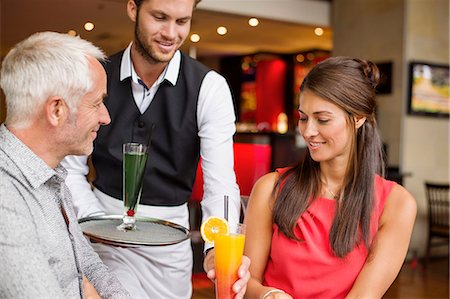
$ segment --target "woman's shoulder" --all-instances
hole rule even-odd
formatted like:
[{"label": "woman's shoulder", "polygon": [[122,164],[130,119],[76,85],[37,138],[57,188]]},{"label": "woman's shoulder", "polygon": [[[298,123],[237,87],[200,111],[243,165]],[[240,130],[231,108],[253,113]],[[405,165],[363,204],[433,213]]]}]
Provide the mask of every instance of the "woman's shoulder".
[{"label": "woman's shoulder", "polygon": [[272,172],[271,172],[264,175],[257,180],[254,186],[254,188],[263,189],[268,189],[272,190],[274,187],[280,176],[280,173],[276,171]]},{"label": "woman's shoulder", "polygon": [[394,183],[386,199],[384,207],[383,216],[384,220],[397,218],[412,219],[416,218],[417,210],[417,204],[415,199],[409,191],[401,185]]},{"label": "woman's shoulder", "polygon": [[401,185],[399,184],[395,184],[392,188],[390,194],[388,198],[389,201],[395,201],[397,205],[398,205],[404,208],[416,208],[416,201],[415,199],[409,191]]},{"label": "woman's shoulder", "polygon": [[278,168],[274,171],[280,174],[281,175],[285,174],[287,172],[293,168],[294,167],[285,167],[281,168]]},{"label": "woman's shoulder", "polygon": [[268,173],[263,176],[259,178],[255,184],[256,185],[270,186],[273,190],[273,188],[278,180],[278,179],[284,175],[294,167],[285,167],[283,168],[279,168],[275,169],[275,171]]}]

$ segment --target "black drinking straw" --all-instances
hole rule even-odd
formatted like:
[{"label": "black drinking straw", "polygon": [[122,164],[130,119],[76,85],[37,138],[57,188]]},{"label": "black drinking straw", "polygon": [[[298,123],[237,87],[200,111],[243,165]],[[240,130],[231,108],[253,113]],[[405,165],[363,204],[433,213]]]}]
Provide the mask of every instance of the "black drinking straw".
[{"label": "black drinking straw", "polygon": [[224,195],[224,216],[225,220],[229,221],[228,220],[228,199],[229,199],[227,195]]}]

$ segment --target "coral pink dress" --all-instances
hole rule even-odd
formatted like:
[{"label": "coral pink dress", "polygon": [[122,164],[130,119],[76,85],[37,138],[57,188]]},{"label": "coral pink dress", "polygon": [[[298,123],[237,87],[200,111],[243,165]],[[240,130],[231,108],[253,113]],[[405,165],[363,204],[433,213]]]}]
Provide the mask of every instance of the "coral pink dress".
[{"label": "coral pink dress", "polygon": [[[281,289],[295,298],[344,298],[350,290],[365,262],[368,251],[362,242],[354,248],[345,258],[339,258],[333,255],[329,242],[329,234],[332,224],[336,207],[336,201],[319,196],[299,218],[294,233],[301,241],[290,240],[278,230],[278,226],[274,224],[270,255],[264,277],[264,285]],[[383,210],[386,199],[395,183],[376,175],[375,182],[375,195],[376,199],[375,208],[372,215],[371,232],[371,238],[375,237],[379,224],[379,220]],[[281,174],[288,169],[276,170]]]}]

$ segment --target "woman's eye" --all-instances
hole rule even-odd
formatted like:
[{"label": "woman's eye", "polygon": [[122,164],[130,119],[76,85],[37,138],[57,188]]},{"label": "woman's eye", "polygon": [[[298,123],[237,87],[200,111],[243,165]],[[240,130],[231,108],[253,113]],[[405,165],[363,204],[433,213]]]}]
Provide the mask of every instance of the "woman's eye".
[{"label": "woman's eye", "polygon": [[325,123],[329,122],[329,119],[318,119],[318,122],[322,124],[327,124]]}]

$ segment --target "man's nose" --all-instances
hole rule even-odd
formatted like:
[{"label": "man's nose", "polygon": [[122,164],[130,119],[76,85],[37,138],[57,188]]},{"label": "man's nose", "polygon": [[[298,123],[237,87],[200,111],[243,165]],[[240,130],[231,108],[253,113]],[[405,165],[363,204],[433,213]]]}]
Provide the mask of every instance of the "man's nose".
[{"label": "man's nose", "polygon": [[101,125],[108,125],[111,121],[111,119],[108,111],[103,102],[100,111],[100,121],[99,121]]}]

